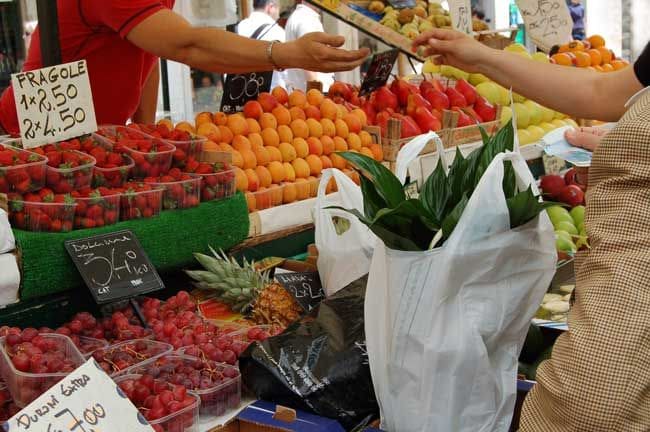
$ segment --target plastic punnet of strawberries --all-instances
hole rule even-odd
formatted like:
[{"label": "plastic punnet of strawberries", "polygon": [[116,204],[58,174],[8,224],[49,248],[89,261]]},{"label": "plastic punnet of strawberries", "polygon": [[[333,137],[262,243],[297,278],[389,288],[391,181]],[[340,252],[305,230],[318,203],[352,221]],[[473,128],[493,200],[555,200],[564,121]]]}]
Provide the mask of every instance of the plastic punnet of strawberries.
[{"label": "plastic punnet of strawberries", "polygon": [[202,180],[201,187],[201,200],[202,202],[226,198],[232,196],[235,192],[235,172],[230,165],[224,162],[209,163],[199,162],[191,157],[186,164],[185,171],[194,175],[200,176]]},{"label": "plastic punnet of strawberries", "polygon": [[76,150],[72,150],[62,149],[59,143],[59,147],[52,145],[45,146],[44,151],[45,156],[48,158],[46,176],[46,185],[56,193],[69,193],[77,189],[92,185],[91,184],[95,159],[91,156]]},{"label": "plastic punnet of strawberries", "polygon": [[117,188],[122,186],[127,180],[134,166],[134,162],[132,158],[126,154],[116,152],[111,149],[107,149],[101,146],[97,146],[87,151],[90,155],[94,157],[96,161],[92,183],[94,187],[103,186]]},{"label": "plastic punnet of strawberries", "polygon": [[124,151],[133,159],[135,165],[131,174],[137,178],[156,177],[164,174],[168,172],[171,166],[172,157],[175,150],[174,146],[158,139],[148,137],[141,139],[120,139],[115,146],[115,151]]},{"label": "plastic punnet of strawberries", "polygon": [[120,191],[102,187],[95,189],[87,187],[72,192],[72,196],[77,204],[75,211],[74,227],[84,229],[100,227],[117,223],[119,218],[121,195]]},{"label": "plastic punnet of strawberries", "polygon": [[118,380],[118,386],[149,422],[156,432],[182,432],[192,427],[195,422],[195,416],[199,402],[197,396],[189,393],[183,385],[174,385],[155,379],[149,374],[142,375],[130,375]]},{"label": "plastic punnet of strawberries", "polygon": [[163,209],[168,210],[192,208],[198,206],[200,201],[199,197],[200,191],[201,179],[182,172],[177,168],[172,168],[167,175],[156,177],[146,177],[143,182],[153,186],[164,188],[163,205]]},{"label": "plastic punnet of strawberries", "polygon": [[186,131],[175,129],[169,129],[165,124],[151,125],[146,125],[138,124],[139,128],[150,136],[163,139],[176,147],[173,157],[172,166],[177,168],[184,169],[187,163],[190,158],[198,158],[202,151],[203,145],[207,139],[195,136]]},{"label": "plastic punnet of strawberries", "polygon": [[160,215],[162,206],[162,198],[164,191],[162,188],[155,187],[149,184],[137,182],[130,182],[125,184],[122,190],[121,203],[121,220],[127,220],[149,218]]},{"label": "plastic punnet of strawberries", "polygon": [[13,192],[21,194],[35,191],[43,187],[45,180],[46,161],[45,157],[32,152],[0,145],[0,193],[8,193]]},{"label": "plastic punnet of strawberries", "polygon": [[75,212],[76,203],[70,194],[56,194],[50,189],[44,188],[35,193],[28,193],[22,196],[15,194],[9,194],[9,215],[11,223],[15,228],[38,232],[67,232],[72,231]]}]

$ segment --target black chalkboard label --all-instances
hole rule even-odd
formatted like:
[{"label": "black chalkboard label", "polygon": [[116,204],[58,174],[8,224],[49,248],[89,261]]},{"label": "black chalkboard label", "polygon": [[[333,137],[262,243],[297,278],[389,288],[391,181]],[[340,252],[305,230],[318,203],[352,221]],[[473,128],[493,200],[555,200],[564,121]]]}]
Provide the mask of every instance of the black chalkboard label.
[{"label": "black chalkboard label", "polygon": [[130,298],[165,288],[155,268],[141,246],[135,234],[128,230],[115,232],[76,240],[65,241],[65,247],[89,289],[97,304],[101,304]]},{"label": "black chalkboard label", "polygon": [[417,5],[415,0],[388,0],[388,2],[392,7],[396,9],[409,8],[413,8]]},{"label": "black chalkboard label", "polygon": [[242,111],[245,103],[251,100],[255,100],[261,92],[269,92],[271,87],[273,72],[256,72],[245,74],[228,74],[224,87],[221,105],[221,111],[227,113],[233,113]]},{"label": "black chalkboard label", "polygon": [[325,296],[318,272],[306,272],[304,273],[276,273],[275,278],[297,301],[303,308],[308,313],[318,306]]},{"label": "black chalkboard label", "polygon": [[359,94],[361,96],[371,93],[375,90],[385,85],[391,74],[396,60],[399,54],[399,49],[394,49],[378,54],[374,55],[370,66],[361,86]]}]

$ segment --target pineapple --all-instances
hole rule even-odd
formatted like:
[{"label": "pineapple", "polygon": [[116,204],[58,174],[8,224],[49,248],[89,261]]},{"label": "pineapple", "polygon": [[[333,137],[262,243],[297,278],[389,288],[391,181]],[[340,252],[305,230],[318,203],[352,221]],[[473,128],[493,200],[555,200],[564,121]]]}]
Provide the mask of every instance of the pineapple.
[{"label": "pineapple", "polygon": [[194,281],[195,286],[201,289],[217,291],[218,299],[231,306],[233,310],[244,314],[248,313],[256,324],[277,324],[286,327],[298,318],[302,312],[302,308],[291,295],[283,287],[270,281],[268,272],[259,272],[255,270],[255,263],[246,261],[241,265],[233,258],[228,258],[222,250],[220,254],[209,248],[214,256],[210,256],[198,253],[194,254],[198,262],[203,266],[204,270],[186,272]]}]

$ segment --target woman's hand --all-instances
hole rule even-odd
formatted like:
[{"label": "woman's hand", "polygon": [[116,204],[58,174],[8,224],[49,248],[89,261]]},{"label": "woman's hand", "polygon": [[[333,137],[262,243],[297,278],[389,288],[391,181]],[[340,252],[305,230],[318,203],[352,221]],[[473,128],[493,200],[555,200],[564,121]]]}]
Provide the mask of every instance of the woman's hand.
[{"label": "woman's hand", "polygon": [[435,29],[424,33],[414,40],[412,49],[416,50],[421,46],[425,48],[424,53],[424,57],[437,56],[434,61],[438,64],[447,64],[458,68],[466,72],[480,72],[478,66],[483,62],[486,57],[491,55],[492,49],[477,41],[472,37],[460,32],[454,30],[440,29]]},{"label": "woman's hand", "polygon": [[[566,140],[573,146],[585,149],[592,152],[595,151],[603,137],[608,131],[602,128],[586,127],[580,127],[582,128],[567,130],[565,133]],[[576,167],[576,181],[584,186],[588,186],[588,178],[589,168],[581,167]]]},{"label": "woman's hand", "polygon": [[339,48],[345,43],[345,37],[316,32],[307,34],[299,39],[274,46],[273,51],[273,59],[280,68],[297,68],[319,72],[334,72],[351,70],[362,64],[371,52],[367,48],[351,51]]}]

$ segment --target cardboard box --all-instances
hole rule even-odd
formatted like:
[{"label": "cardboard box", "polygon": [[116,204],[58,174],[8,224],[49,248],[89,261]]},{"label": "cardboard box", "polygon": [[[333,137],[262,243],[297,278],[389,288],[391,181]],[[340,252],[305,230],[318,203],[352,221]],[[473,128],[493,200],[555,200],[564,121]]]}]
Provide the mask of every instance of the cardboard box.
[{"label": "cardboard box", "polygon": [[238,416],[240,432],[284,432],[288,431],[295,432],[343,432],[346,430],[335,420],[280,406],[266,401],[257,401],[242,411]]}]

